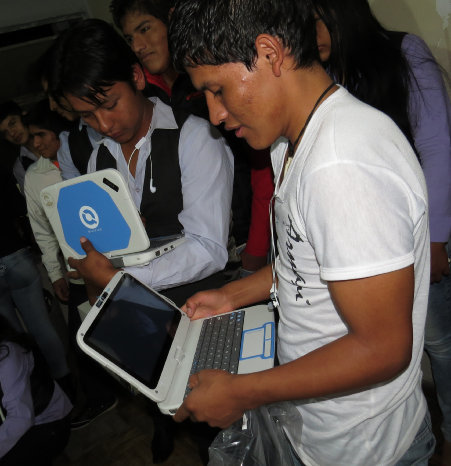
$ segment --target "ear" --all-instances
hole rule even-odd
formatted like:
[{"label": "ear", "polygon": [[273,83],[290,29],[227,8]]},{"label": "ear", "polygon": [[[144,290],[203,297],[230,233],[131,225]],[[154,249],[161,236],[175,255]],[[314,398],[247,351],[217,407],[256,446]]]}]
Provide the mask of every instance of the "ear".
[{"label": "ear", "polygon": [[175,8],[176,7],[171,7],[168,14],[168,21],[170,21],[172,14]]},{"label": "ear", "polygon": [[281,74],[282,63],[283,63],[286,53],[285,47],[283,46],[281,42],[278,38],[268,34],[260,34],[256,39],[255,44],[257,52],[257,59],[267,63],[271,66],[273,74],[278,78]]},{"label": "ear", "polygon": [[146,85],[146,81],[143,69],[139,63],[135,63],[133,66],[133,81],[135,85],[135,87],[138,91],[142,91],[145,87]]}]

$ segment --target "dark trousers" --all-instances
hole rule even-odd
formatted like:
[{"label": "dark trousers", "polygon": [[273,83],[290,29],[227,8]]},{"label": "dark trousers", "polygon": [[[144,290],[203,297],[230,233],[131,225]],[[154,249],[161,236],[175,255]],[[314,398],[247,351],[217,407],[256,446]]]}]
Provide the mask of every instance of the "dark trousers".
[{"label": "dark trousers", "polygon": [[76,342],[76,334],[81,324],[81,320],[78,309],[79,305],[88,299],[85,286],[70,283],[70,296],[68,306],[68,320],[69,342],[75,354],[81,389],[86,399],[88,405],[93,406],[98,404],[111,402],[115,396],[115,390],[110,386],[116,383],[103,369],[98,363],[88,356],[81,350]]},{"label": "dark trousers", "polygon": [[4,457],[0,459],[0,466],[50,466],[52,462],[64,449],[68,442],[70,434],[70,425],[69,416],[60,420],[49,423],[34,426],[27,431],[16,444]]}]

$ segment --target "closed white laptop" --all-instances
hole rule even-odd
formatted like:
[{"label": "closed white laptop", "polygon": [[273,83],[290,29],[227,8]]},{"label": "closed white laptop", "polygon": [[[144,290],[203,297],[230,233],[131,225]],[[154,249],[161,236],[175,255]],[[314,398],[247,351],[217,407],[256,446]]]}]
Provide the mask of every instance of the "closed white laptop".
[{"label": "closed white laptop", "polygon": [[43,189],[40,194],[42,205],[58,240],[65,259],[69,257],[81,258],[86,256],[80,244],[80,237],[84,236],[90,240],[95,248],[109,258],[115,267],[142,265],[149,263],[152,259],[172,250],[184,241],[184,236],[167,237],[150,241],[138,212],[122,176],[116,169],[106,169],[84,175],[49,186]]},{"label": "closed white laptop", "polygon": [[114,276],[84,320],[77,334],[77,342],[83,351],[124,380],[134,388],[157,403],[162,413],[173,414],[181,404],[187,393],[187,385],[190,374],[205,368],[214,368],[226,370],[232,373],[251,373],[271,368],[274,364],[275,348],[275,326],[273,312],[264,304],[210,318],[191,321],[174,303],[149,288],[122,270]]}]

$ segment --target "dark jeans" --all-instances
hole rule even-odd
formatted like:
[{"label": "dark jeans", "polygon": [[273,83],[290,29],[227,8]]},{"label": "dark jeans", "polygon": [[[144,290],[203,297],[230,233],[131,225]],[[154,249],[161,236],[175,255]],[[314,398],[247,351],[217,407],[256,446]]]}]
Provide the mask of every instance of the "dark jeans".
[{"label": "dark jeans", "polygon": [[50,466],[52,462],[64,449],[68,442],[70,434],[70,426],[69,415],[61,420],[34,426],[27,431],[18,442],[4,457],[0,459],[0,466]]},{"label": "dark jeans", "polygon": [[76,342],[76,334],[81,324],[81,320],[77,306],[84,302],[88,299],[85,286],[70,283],[70,296],[68,306],[68,319],[69,341],[72,348],[75,354],[79,375],[79,380],[82,392],[86,398],[87,404],[91,406],[112,402],[115,396],[115,389],[110,387],[116,383],[98,363],[88,356],[81,350]]}]

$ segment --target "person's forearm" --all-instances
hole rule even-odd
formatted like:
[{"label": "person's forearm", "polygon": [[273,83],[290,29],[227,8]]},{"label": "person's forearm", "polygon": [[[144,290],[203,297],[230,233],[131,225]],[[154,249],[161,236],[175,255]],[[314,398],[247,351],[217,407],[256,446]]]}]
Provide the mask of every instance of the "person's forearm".
[{"label": "person's forearm", "polygon": [[239,280],[233,281],[223,287],[222,289],[226,294],[234,309],[235,309],[268,299],[270,294],[270,290],[272,285],[272,277],[271,264],[259,270],[251,276]]},{"label": "person's forearm", "polygon": [[397,344],[379,349],[352,335],[347,335],[298,359],[266,371],[234,377],[229,387],[231,393],[236,393],[241,400],[243,410],[252,409],[261,405],[279,401],[315,398],[360,390],[392,378],[399,374],[408,364]]}]

